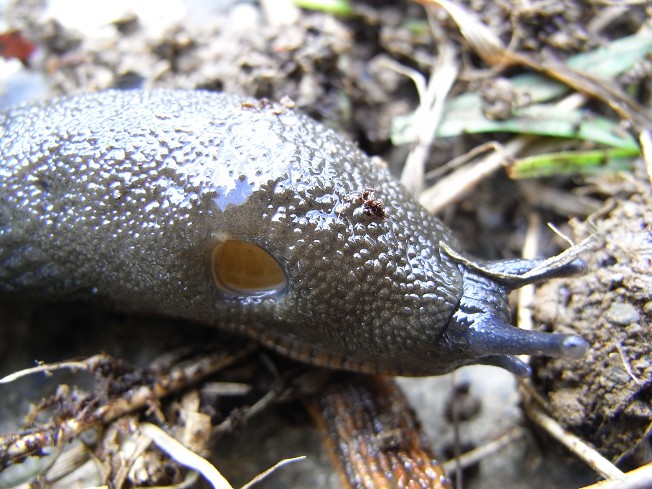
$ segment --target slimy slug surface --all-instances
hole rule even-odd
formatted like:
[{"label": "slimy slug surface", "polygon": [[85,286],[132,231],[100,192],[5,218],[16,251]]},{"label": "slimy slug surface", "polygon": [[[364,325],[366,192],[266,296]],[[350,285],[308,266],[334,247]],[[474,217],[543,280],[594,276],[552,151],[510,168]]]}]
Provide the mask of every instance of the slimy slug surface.
[{"label": "slimy slug surface", "polygon": [[[92,297],[116,309],[183,318],[249,335],[292,357],[315,364],[360,371],[415,375],[437,375],[471,363],[495,364],[525,376],[529,368],[512,355],[533,353],[581,359],[588,345],[579,337],[526,331],[510,326],[506,293],[525,282],[506,279],[504,273],[523,274],[539,263],[517,260],[467,265],[446,251],[461,249],[442,222],[427,213],[376,160],[370,158],[332,131],[287,107],[209,92],[174,90],[101,92],[19,107],[0,115],[0,293],[5,294],[35,294],[45,298]],[[573,272],[577,263],[540,275],[529,281]]]}]

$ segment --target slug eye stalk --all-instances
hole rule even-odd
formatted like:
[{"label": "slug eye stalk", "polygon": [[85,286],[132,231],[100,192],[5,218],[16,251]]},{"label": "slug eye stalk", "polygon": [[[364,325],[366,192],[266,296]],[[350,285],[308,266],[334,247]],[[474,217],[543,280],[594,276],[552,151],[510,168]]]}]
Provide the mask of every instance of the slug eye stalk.
[{"label": "slug eye stalk", "polygon": [[519,376],[529,376],[531,367],[514,355],[540,355],[579,361],[586,355],[589,345],[583,338],[573,335],[524,330],[509,324],[508,317],[507,295],[510,290],[546,279],[575,274],[585,269],[583,260],[576,259],[554,266],[546,266],[543,260],[507,260],[471,264],[464,259],[463,270],[463,294],[459,306],[442,339],[453,355],[464,355],[469,363],[480,363],[502,367]]},{"label": "slug eye stalk", "polygon": [[525,330],[512,326],[494,318],[472,325],[473,332],[467,336],[469,340],[468,348],[482,358],[482,363],[503,367],[518,376],[529,376],[531,367],[514,355],[520,354],[549,356],[571,360],[579,360],[586,355],[589,345],[584,339],[578,336]]}]

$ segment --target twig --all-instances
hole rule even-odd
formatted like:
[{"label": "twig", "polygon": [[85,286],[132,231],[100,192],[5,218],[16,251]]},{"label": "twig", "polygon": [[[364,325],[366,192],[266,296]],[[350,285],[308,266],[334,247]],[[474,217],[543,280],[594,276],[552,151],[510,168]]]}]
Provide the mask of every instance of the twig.
[{"label": "twig", "polygon": [[451,202],[450,192],[446,189],[454,189],[457,197],[464,195],[487,177],[503,167],[506,161],[512,159],[528,145],[531,139],[529,136],[519,136],[501,146],[500,150],[490,154],[481,160],[458,170],[439,181],[434,185],[423,191],[419,197],[419,201],[429,212],[436,213]]},{"label": "twig", "polygon": [[205,459],[187,448],[174,438],[169,435],[160,428],[150,423],[141,423],[139,426],[140,431],[149,438],[162,450],[166,453],[179,464],[192,469],[202,474],[206,480],[210,482],[214,489],[234,489],[215,467]]},{"label": "twig", "polygon": [[640,489],[652,487],[652,464],[648,464],[626,473],[622,477],[615,479],[611,479],[603,481],[581,488],[582,489]]},{"label": "twig", "polygon": [[472,148],[464,154],[458,156],[436,168],[431,170],[426,173],[425,178],[428,180],[435,180],[439,178],[449,171],[451,171],[463,166],[484,153],[488,153],[491,151],[497,152],[501,151],[502,145],[496,141],[488,141]]},{"label": "twig", "polygon": [[[148,423],[141,423],[139,426],[140,431],[147,437],[151,439],[156,445],[178,463],[200,473],[206,480],[210,482],[215,489],[234,489],[222,475],[215,466],[198,454],[187,448],[177,440],[155,425]],[[288,464],[305,459],[305,455],[281,460],[277,463],[263,472],[254,477],[251,481],[244,485],[241,489],[249,489],[254,485],[261,481],[278,469]]]},{"label": "twig", "polygon": [[419,94],[420,104],[415,113],[414,127],[418,128],[414,145],[409,154],[404,166],[401,177],[401,182],[414,195],[420,195],[424,185],[425,163],[428,157],[431,146],[436,136],[436,130],[440,123],[444,108],[445,101],[459,71],[456,59],[456,51],[452,44],[443,39],[439,43],[439,56],[432,68],[429,81],[426,86],[423,75],[411,72],[407,68],[395,69],[397,72],[405,74],[413,80]]},{"label": "twig", "polygon": [[[203,378],[223,368],[252,351],[256,347],[252,344],[240,349],[237,354],[215,353],[205,356],[189,365],[183,365],[172,369],[164,375],[160,374],[156,381],[151,384],[138,386],[129,390],[128,395],[107,400],[94,406],[90,403],[91,409],[78,412],[75,417],[58,420],[47,425],[21,434],[4,436],[0,437],[0,470],[5,467],[28,456],[41,454],[43,449],[47,447],[58,446],[75,438],[91,427],[108,423],[126,414],[150,405],[155,401],[174,392],[181,390]],[[107,355],[96,355],[82,362],[86,370],[99,371],[104,368],[111,369],[113,359]]]},{"label": "twig", "polygon": [[558,422],[546,414],[538,407],[531,403],[526,402],[524,406],[527,414],[529,418],[575,454],[592,468],[606,478],[622,478],[624,474],[617,467],[578,437],[570,433],[560,426]]},{"label": "twig", "polygon": [[616,348],[619,354],[624,367],[626,371],[634,382],[639,385],[643,385],[645,383],[637,377],[632,370],[629,360],[626,357],[621,344],[620,341],[616,340],[615,343]]},{"label": "twig", "polygon": [[57,370],[69,369],[73,371],[80,370],[89,370],[89,364],[85,362],[73,361],[75,362],[61,362],[53,364],[43,364],[30,368],[21,370],[8,375],[0,379],[0,384],[4,384],[13,382],[23,377],[37,373],[44,373],[48,375]]},{"label": "twig", "polygon": [[236,418],[229,416],[212,430],[212,436],[222,433],[228,432],[232,430],[236,422],[241,423],[251,418],[264,410],[278,399],[282,393],[277,389],[272,388],[249,408],[243,415],[240,415]]},{"label": "twig", "polygon": [[652,131],[646,130],[642,131],[639,137],[639,142],[641,146],[642,153],[643,159],[645,163],[647,174],[650,181],[652,182]]},{"label": "twig", "polygon": [[483,459],[492,455],[504,447],[525,437],[526,432],[524,428],[518,426],[513,428],[506,433],[495,440],[486,443],[455,458],[448,460],[442,464],[446,473],[453,473],[458,466],[463,469],[478,463]]},{"label": "twig", "polygon": [[297,462],[306,459],[306,456],[297,456],[299,457],[288,458],[280,461],[260,474],[255,477],[249,482],[244,485],[241,489],[249,489],[262,480],[280,468],[291,463]]},{"label": "twig", "polygon": [[[131,448],[131,453],[127,454],[123,454],[120,458],[122,463],[116,470],[111,482],[113,487],[120,489],[124,487],[130,471],[139,457],[147,450],[153,441],[151,437],[143,436],[139,436]],[[122,452],[126,451],[123,447]]]},{"label": "twig", "polygon": [[425,77],[417,70],[399,63],[389,58],[384,58],[378,65],[391,70],[399,74],[411,79],[415,86],[419,100],[421,101],[426,100],[427,88],[427,83]]},{"label": "twig", "polygon": [[91,455],[90,451],[86,445],[82,443],[78,443],[71,448],[64,451],[60,454],[49,468],[43,472],[45,475],[44,480],[47,484],[51,484],[63,478],[86,463],[90,459]]}]

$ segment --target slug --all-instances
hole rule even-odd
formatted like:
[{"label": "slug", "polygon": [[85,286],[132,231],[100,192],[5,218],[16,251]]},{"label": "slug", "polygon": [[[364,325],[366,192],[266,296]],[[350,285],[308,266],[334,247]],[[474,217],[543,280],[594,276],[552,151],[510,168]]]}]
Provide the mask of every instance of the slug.
[{"label": "slug", "polygon": [[0,292],[6,296],[33,294],[51,300],[86,297],[120,310],[177,317],[248,335],[285,355],[317,365],[356,371],[421,376],[441,374],[467,364],[495,364],[521,376],[529,374],[528,366],[514,355],[533,354],[579,359],[587,351],[587,342],[576,336],[522,330],[510,325],[507,292],[525,283],[574,272],[582,265],[577,262],[519,279],[540,262],[521,260],[474,262],[460,258],[459,246],[449,230],[411,197],[377,159],[370,158],[333,131],[283,105],[203,91],[166,90],[97,92],[18,107],[0,114]]}]

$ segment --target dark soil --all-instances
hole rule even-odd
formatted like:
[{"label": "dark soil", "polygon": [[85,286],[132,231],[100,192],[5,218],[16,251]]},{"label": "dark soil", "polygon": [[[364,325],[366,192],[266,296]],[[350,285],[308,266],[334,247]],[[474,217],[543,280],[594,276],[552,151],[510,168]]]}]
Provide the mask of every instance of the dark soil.
[{"label": "dark soil", "polygon": [[603,184],[600,189],[612,194],[602,210],[591,217],[589,222],[573,222],[574,239],[581,240],[591,235],[597,235],[601,243],[587,259],[587,273],[580,277],[555,281],[540,287],[535,313],[536,319],[551,330],[577,333],[587,339],[592,346],[587,358],[570,369],[565,362],[534,360],[539,388],[549,401],[549,408],[553,416],[574,432],[590,442],[605,456],[616,461],[639,450],[648,450],[648,439],[652,418],[652,279],[652,186],[642,170],[634,175],[626,175]]}]

